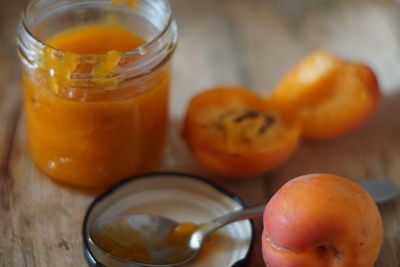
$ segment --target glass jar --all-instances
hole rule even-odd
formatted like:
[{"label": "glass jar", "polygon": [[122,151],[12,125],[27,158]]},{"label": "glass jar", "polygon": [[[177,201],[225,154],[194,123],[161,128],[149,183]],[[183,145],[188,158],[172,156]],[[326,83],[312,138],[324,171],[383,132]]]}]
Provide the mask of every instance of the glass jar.
[{"label": "glass jar", "polygon": [[[169,2],[165,0],[137,0],[134,7],[127,5],[128,1],[102,0],[32,0],[26,7],[23,13],[17,36],[18,51],[23,67],[24,106],[26,118],[29,149],[34,162],[43,172],[56,181],[80,187],[107,187],[127,177],[144,172],[156,164],[162,155],[167,129],[170,70],[169,62],[177,43],[177,30]],[[108,50],[109,44],[114,43],[120,47],[134,45],[118,31],[134,34],[143,40],[139,45],[127,51]],[[48,41],[56,37],[59,46],[75,46],[77,52],[57,47]],[[82,36],[87,39],[85,46],[79,43]],[[100,35],[98,31],[109,31]]]}]

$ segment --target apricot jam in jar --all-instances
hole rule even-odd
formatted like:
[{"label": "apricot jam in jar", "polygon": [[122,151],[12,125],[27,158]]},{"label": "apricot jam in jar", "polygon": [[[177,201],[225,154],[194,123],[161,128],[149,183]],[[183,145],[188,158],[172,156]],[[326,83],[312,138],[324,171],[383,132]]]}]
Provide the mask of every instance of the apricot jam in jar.
[{"label": "apricot jam in jar", "polygon": [[144,172],[156,164],[161,157],[166,137],[168,110],[168,97],[170,74],[169,62],[177,43],[177,30],[169,2],[165,0],[139,0],[135,1],[89,0],[74,1],[66,0],[32,0],[24,10],[18,32],[17,42],[18,50],[23,67],[24,103],[29,149],[34,162],[43,172],[56,181],[80,187],[107,187],[127,177]]}]

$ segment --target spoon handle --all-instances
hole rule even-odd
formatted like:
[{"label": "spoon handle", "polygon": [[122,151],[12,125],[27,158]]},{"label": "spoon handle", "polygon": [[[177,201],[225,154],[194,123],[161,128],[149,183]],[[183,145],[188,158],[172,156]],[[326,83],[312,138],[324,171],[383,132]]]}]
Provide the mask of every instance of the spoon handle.
[{"label": "spoon handle", "polygon": [[189,244],[191,248],[195,250],[200,248],[203,239],[216,230],[230,223],[237,221],[249,219],[254,218],[261,217],[264,211],[266,205],[265,203],[259,205],[253,206],[240,210],[230,213],[226,214],[215,219],[207,223],[200,225],[198,229],[194,232],[190,240]]},{"label": "spoon handle", "polygon": [[217,218],[213,220],[209,223],[214,227],[211,231],[213,231],[223,226],[232,222],[243,220],[260,217],[262,216],[266,205],[265,203],[253,206],[240,210],[230,213],[224,215]]}]

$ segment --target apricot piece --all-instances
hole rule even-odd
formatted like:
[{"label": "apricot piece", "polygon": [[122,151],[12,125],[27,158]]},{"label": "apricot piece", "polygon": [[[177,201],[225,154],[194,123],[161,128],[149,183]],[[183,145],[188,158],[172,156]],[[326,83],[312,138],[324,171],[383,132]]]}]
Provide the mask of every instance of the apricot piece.
[{"label": "apricot piece", "polygon": [[337,76],[341,66],[342,62],[331,53],[327,51],[318,51],[313,53],[300,62],[287,73],[280,82],[273,95],[274,99],[282,110],[291,115],[298,112],[302,107],[319,104],[322,99],[329,97],[332,93],[332,87],[336,81]]},{"label": "apricot piece", "polygon": [[380,97],[380,92],[377,80],[372,70],[365,65],[346,61],[338,58],[334,55],[325,51],[318,51],[306,58],[293,68],[282,80],[278,85],[272,97],[278,107],[287,115],[299,119],[302,125],[302,135],[311,139],[323,139],[335,137],[341,135],[350,131],[362,124],[371,114],[377,107]]},{"label": "apricot piece", "polygon": [[221,87],[206,91],[192,98],[187,111],[182,132],[183,137],[196,159],[206,168],[222,176],[235,178],[256,175],[272,169],[285,160],[291,155],[297,146],[300,132],[299,127],[284,119],[278,110],[268,104],[249,90],[241,87]]},{"label": "apricot piece", "polygon": [[383,237],[383,226],[379,211],[373,200],[365,190],[355,183],[339,176],[328,174],[312,174],[298,177],[290,181],[278,190],[267,205],[263,217],[264,227],[262,238],[262,248],[264,260],[267,266],[272,267],[282,266],[289,267],[305,266],[310,267],[355,267],[372,267],[379,253]]}]

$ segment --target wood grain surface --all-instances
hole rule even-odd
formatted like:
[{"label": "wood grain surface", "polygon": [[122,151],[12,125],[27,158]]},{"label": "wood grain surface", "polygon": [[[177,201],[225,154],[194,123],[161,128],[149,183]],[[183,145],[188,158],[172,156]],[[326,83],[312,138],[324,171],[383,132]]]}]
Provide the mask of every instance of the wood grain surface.
[{"label": "wood grain surface", "polygon": [[[179,28],[179,45],[173,61],[174,71],[171,98],[171,128],[167,152],[164,161],[156,170],[169,170],[202,175],[224,186],[239,196],[249,205],[268,200],[279,187],[293,177],[307,173],[326,172],[338,174],[356,181],[377,177],[385,177],[393,180],[400,186],[400,10],[395,1],[332,0],[172,0]],[[223,180],[205,171],[195,162],[180,138],[181,121],[188,101],[194,94],[209,87],[221,84],[242,84],[250,87],[260,94],[265,94],[271,90],[285,71],[307,53],[318,48],[328,48],[345,57],[366,62],[376,71],[383,91],[383,100],[377,113],[362,127],[343,137],[321,142],[303,141],[300,148],[291,159],[273,171],[254,179],[237,181]],[[93,199],[93,195],[54,184],[34,167],[27,151],[25,129],[21,101],[20,66],[16,55],[14,41],[18,19],[25,0],[0,1],[0,266],[85,266],[81,242],[81,226],[85,210]],[[385,228],[385,239],[376,267],[400,267],[400,198],[390,203],[380,206]],[[248,266],[263,266],[260,248],[261,220],[255,220],[257,238]]]}]

